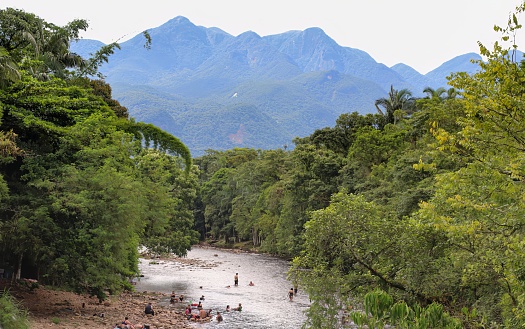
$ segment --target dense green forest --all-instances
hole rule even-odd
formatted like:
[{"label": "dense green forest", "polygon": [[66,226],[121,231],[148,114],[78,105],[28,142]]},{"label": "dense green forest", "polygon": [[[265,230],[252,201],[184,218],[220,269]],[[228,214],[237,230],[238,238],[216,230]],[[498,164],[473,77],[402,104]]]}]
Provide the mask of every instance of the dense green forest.
[{"label": "dense green forest", "polygon": [[348,314],[356,323],[378,327],[386,323],[402,328],[517,328],[525,325],[524,183],[525,115],[525,62],[515,58],[516,45],[511,43],[520,27],[515,14],[510,17],[508,27],[495,29],[502,34],[502,41],[489,50],[480,44],[481,54],[487,58],[477,74],[455,73],[450,77],[449,88],[425,89],[426,97],[414,100],[409,90],[391,89],[387,97],[376,101],[378,115],[351,113],[340,115],[335,126],[317,130],[306,138],[296,139],[294,151],[237,149],[220,152],[211,150],[193,161],[199,166],[201,191],[196,209],[196,228],[207,238],[226,242],[251,241],[259,250],[293,258],[290,277],[307,291],[312,301],[306,326],[314,328],[333,328],[344,327],[342,310],[349,306],[368,311],[366,316],[357,311]]},{"label": "dense green forest", "polygon": [[128,118],[127,110],[111,97],[111,87],[101,80],[91,80],[118,44],[107,45],[90,59],[82,59],[68,51],[68,45],[88,24],[80,19],[61,28],[22,11],[7,9],[0,12],[0,234],[1,264],[11,264],[17,277],[23,271],[47,283],[101,296],[129,288],[127,279],[137,273],[138,248],[144,246],[157,253],[184,254],[200,238],[226,245],[246,241],[258,250],[294,260],[288,275],[309,294],[311,301],[306,328],[344,328],[349,317],[357,324],[377,328],[390,324],[398,328],[515,328],[525,326],[525,182],[525,63],[513,55],[515,35],[521,27],[515,15],[525,11],[522,4],[510,18],[506,28],[495,28],[503,37],[491,50],[480,44],[481,54],[487,58],[478,74],[453,73],[447,88],[426,89],[424,98],[414,99],[410,91],[391,88],[387,96],[376,101],[377,114],[344,113],[333,126],[318,130],[308,137],[295,139],[295,149],[258,150],[241,148],[224,151],[208,150],[205,155],[193,160],[182,142],[159,129]]},{"label": "dense green forest", "polygon": [[127,110],[111,97],[111,87],[101,80],[92,80],[87,76],[96,76],[98,68],[119,45],[113,44],[104,47],[90,59],[83,59],[69,51],[69,45],[88,25],[84,20],[76,20],[62,27],[49,23],[30,13],[8,8],[0,12],[0,262],[5,271],[13,271],[13,278],[34,277],[43,283],[66,287],[79,292],[89,292],[103,299],[108,291],[117,292],[129,287],[129,278],[138,274],[138,246],[144,246],[155,252],[172,252],[183,256],[199,238],[193,227],[193,204],[198,188],[198,176],[187,147],[176,138],[151,125],[135,122],[128,117]]}]

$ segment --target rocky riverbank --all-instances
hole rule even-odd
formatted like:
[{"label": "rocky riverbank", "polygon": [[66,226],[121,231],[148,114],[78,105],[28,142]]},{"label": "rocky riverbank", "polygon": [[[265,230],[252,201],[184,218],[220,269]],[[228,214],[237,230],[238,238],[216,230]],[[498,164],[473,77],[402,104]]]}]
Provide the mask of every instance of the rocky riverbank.
[{"label": "rocky riverbank", "polygon": [[[96,298],[63,291],[53,290],[41,285],[32,290],[26,284],[11,284],[9,280],[4,279],[0,281],[0,290],[7,289],[20,303],[28,311],[31,328],[38,329],[46,328],[75,329],[113,329],[116,323],[121,323],[126,315],[133,324],[149,324],[151,329],[181,329],[192,328],[184,315],[184,309],[183,304],[170,305],[167,301],[170,297],[165,294],[152,292],[141,292],[125,293],[118,296],[112,296],[107,300],[100,304]],[[154,317],[144,315],[144,306],[151,302],[156,313]]]}]

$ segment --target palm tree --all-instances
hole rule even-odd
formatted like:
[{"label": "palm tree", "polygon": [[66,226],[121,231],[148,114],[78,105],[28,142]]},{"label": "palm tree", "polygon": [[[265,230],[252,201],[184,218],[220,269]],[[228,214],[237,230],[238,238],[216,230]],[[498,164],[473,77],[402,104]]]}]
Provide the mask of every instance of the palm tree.
[{"label": "palm tree", "polygon": [[0,82],[6,83],[5,63],[10,63],[8,68],[12,68],[14,63],[39,79],[45,79],[52,75],[64,78],[67,74],[67,68],[79,68],[85,62],[79,55],[69,52],[70,40],[78,39],[80,32],[88,29],[87,20],[77,19],[62,27],[46,22],[37,16],[18,9],[7,8],[0,11],[0,49],[5,50],[0,53]]},{"label": "palm tree", "polygon": [[15,62],[14,62],[9,54],[6,49],[0,46],[0,88],[5,87],[11,83],[19,80],[21,76],[17,66]]},{"label": "palm tree", "polygon": [[446,91],[445,88],[441,87],[436,89],[434,89],[430,87],[427,87],[422,91],[428,95],[424,98],[433,99],[443,99],[442,96]]},{"label": "palm tree", "polygon": [[78,39],[80,30],[86,30],[89,24],[84,20],[77,19],[62,27],[57,26],[53,24],[47,23],[33,35],[35,39],[34,47],[34,54],[36,58],[42,65],[35,70],[39,73],[40,77],[46,78],[50,75],[54,75],[64,79],[67,74],[67,69],[72,68],[78,68],[82,66],[85,61],[80,55],[73,53],[69,50],[71,40]]},{"label": "palm tree", "polygon": [[448,90],[442,87],[435,89],[434,89],[430,87],[427,87],[422,91],[428,95],[424,98],[431,99],[437,99],[441,100],[452,99],[456,97],[457,93],[455,89],[451,87]]},{"label": "palm tree", "polygon": [[[415,107],[415,100],[412,96],[412,93],[407,89],[395,90],[391,85],[391,89],[388,94],[388,98],[381,98],[375,101],[375,105],[378,111],[385,119],[385,124],[391,123],[395,124],[399,116],[400,110],[406,114],[410,114],[414,111]],[[381,106],[383,110],[380,108]]]}]

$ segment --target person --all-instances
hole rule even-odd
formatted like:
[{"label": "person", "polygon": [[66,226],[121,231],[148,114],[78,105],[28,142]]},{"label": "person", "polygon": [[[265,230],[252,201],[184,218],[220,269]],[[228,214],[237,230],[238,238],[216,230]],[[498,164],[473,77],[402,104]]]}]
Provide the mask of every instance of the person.
[{"label": "person", "polygon": [[135,326],[130,322],[128,317],[126,316],[123,322],[121,323],[126,327],[124,328],[131,329],[135,329]]},{"label": "person", "polygon": [[197,306],[198,309],[202,309],[202,304],[200,300]]},{"label": "person", "polygon": [[290,288],[289,293],[288,291],[290,301],[292,301],[294,296],[294,292],[293,288]]},{"label": "person", "polygon": [[297,295],[298,287],[297,283],[295,283],[294,286],[294,296],[296,296]]},{"label": "person", "polygon": [[174,291],[172,291],[170,298],[170,304],[172,304],[176,303],[177,300],[176,295]]},{"label": "person", "polygon": [[290,290],[288,290],[288,297],[290,297],[290,301],[294,300],[293,299],[293,288],[290,288]]},{"label": "person", "polygon": [[221,312],[217,312],[216,318],[217,322],[222,322],[223,320],[223,318],[221,314],[219,313]]},{"label": "person", "polygon": [[238,273],[236,273],[234,277],[234,285],[237,286],[238,286]]},{"label": "person", "polygon": [[185,315],[189,318],[187,319],[191,318],[192,308],[191,310],[191,306],[192,305],[188,304],[185,310]]},{"label": "person", "polygon": [[201,301],[204,301],[205,300],[205,296],[203,294],[200,298]]},{"label": "person", "polygon": [[226,307],[226,311],[229,312],[230,312],[230,305],[227,305]]},{"label": "person", "polygon": [[201,319],[205,319],[207,317],[207,313],[204,309],[200,309],[199,314],[199,318]]},{"label": "person", "polygon": [[145,313],[146,315],[151,314],[153,317],[154,315],[154,311],[152,305],[152,303],[148,303],[145,308]]},{"label": "person", "polygon": [[180,302],[182,302],[184,298],[184,295],[181,294],[179,297]]},{"label": "person", "polygon": [[238,307],[237,307],[232,310],[237,311],[242,311],[242,305],[243,304],[239,303]]},{"label": "person", "polygon": [[251,280],[248,285],[250,286],[254,286],[254,284]]}]

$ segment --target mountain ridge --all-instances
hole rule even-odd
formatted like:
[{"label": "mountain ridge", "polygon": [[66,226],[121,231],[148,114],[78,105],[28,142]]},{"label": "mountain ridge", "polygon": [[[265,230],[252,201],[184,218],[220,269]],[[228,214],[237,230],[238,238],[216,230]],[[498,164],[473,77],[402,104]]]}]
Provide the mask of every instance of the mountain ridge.
[{"label": "mountain ridge", "polygon": [[[194,156],[202,155],[208,149],[222,150],[237,146],[267,149],[291,145],[293,137],[304,137],[323,127],[333,126],[339,114],[357,111],[362,114],[375,112],[374,100],[386,96],[391,85],[398,89],[408,88],[417,96],[422,96],[425,87],[446,87],[446,76],[460,69],[472,74],[477,68],[470,60],[482,59],[479,55],[472,53],[457,56],[424,75],[402,62],[390,67],[376,61],[363,50],[341,46],[318,27],[314,27],[265,36],[249,31],[233,36],[217,27],[208,28],[196,25],[183,16],[178,16],[148,31],[152,39],[151,50],[145,50],[143,35],[138,35],[120,44],[121,48],[100,69],[112,86],[114,97],[129,109],[129,114],[138,121],[152,123],[177,136],[189,147]],[[71,50],[86,58],[103,44],[95,40],[82,39],[71,45]],[[221,122],[221,129],[212,129],[212,122]]]}]

